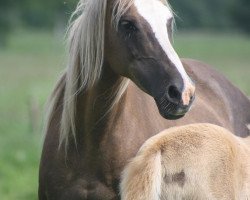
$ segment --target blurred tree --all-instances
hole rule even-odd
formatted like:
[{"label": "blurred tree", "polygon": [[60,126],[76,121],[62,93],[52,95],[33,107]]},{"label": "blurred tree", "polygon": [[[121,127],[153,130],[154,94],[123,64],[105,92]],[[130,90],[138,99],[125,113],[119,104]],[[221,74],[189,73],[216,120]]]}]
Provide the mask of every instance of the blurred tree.
[{"label": "blurred tree", "polygon": [[13,2],[10,0],[0,0],[0,47],[4,47],[6,45],[7,41],[7,36],[10,30],[11,26],[10,9],[9,9],[12,5]]},{"label": "blurred tree", "polygon": [[[235,26],[241,28],[242,30],[250,32],[250,0],[176,0],[169,0],[178,17],[176,19],[178,27],[182,29],[204,29],[223,30],[231,28]],[[68,20],[74,8],[79,0],[0,0],[0,43],[4,44],[7,36],[12,27],[17,27],[22,25],[32,27],[59,30],[65,27],[65,24]]]},{"label": "blurred tree", "polygon": [[177,15],[177,23],[178,27],[187,29],[191,29],[195,28],[198,29],[202,28],[219,29],[224,29],[232,26],[232,22],[230,18],[230,10],[233,1],[234,3],[236,0],[194,0],[169,0],[169,1]]},{"label": "blurred tree", "polygon": [[46,28],[50,28],[54,27],[57,23],[61,23],[66,21],[69,16],[70,15],[68,14],[72,12],[73,4],[75,7],[75,5],[77,1],[75,0],[42,0],[44,1],[38,0],[23,0],[22,7],[21,5],[22,13],[22,17],[26,25],[34,27]]},{"label": "blurred tree", "polygon": [[26,26],[37,28],[43,28],[48,29],[65,27],[65,24],[68,20],[71,13],[73,9],[77,4],[78,0],[18,0],[0,0],[0,46],[5,46],[7,42],[8,33],[15,27]]},{"label": "blurred tree", "polygon": [[248,0],[238,0],[234,5],[232,9],[233,18],[235,22],[237,27],[249,34],[250,34],[250,1]]}]

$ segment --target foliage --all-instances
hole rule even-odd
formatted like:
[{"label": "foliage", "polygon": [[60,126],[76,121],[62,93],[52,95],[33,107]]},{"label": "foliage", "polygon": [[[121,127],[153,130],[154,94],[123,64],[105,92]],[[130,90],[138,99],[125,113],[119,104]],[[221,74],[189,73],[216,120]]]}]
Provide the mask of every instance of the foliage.
[{"label": "foliage", "polygon": [[16,27],[24,26],[29,27],[43,29],[63,29],[66,25],[66,23],[69,18],[70,14],[75,6],[76,6],[77,0],[42,0],[44,1],[38,0],[0,0],[0,47],[6,46],[8,34],[10,33],[10,31]]},{"label": "foliage", "polygon": [[22,18],[26,25],[36,27],[40,27],[50,28],[56,26],[56,23],[59,23],[67,21],[67,19],[72,11],[74,6],[76,5],[72,4],[76,2],[76,1],[69,0],[65,1],[59,0],[46,0],[40,1],[42,0],[23,0],[22,4],[20,5],[21,13]]},{"label": "foliage", "polygon": [[248,0],[240,0],[235,3],[233,8],[232,9],[232,14],[233,18],[236,23],[237,28],[238,27],[249,34],[250,34],[250,1]]},{"label": "foliage", "polygon": [[184,0],[186,1],[180,0],[170,0],[170,2],[177,15],[177,21],[178,27],[188,29],[194,28],[197,29],[201,29],[201,28],[221,30],[232,26],[231,12],[230,11],[233,4],[234,0]]},{"label": "foliage", "polygon": [[[250,0],[174,0],[169,0],[170,3],[178,16],[177,19],[177,27],[181,29],[200,29],[225,30],[234,28],[238,28],[250,34],[250,22],[249,24],[250,16]],[[49,29],[64,28],[73,10],[76,6],[78,0],[18,0],[0,0],[0,43],[4,41],[11,28],[24,25],[41,29]]]},{"label": "foliage", "polygon": [[187,0],[169,0],[177,15],[177,27],[184,29],[203,29],[222,30],[233,29],[237,28],[242,30],[250,35],[250,1],[248,0]]},{"label": "foliage", "polygon": [[4,0],[0,0],[0,47],[2,47],[6,45],[7,35],[9,33],[10,29],[10,24],[8,8],[11,6],[12,2],[13,1]]}]

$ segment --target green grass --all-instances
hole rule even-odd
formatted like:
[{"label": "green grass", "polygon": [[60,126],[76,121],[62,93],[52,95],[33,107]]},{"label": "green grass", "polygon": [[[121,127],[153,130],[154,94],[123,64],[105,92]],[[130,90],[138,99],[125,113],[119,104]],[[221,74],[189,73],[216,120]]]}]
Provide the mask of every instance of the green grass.
[{"label": "green grass", "polygon": [[[19,31],[11,35],[9,47],[5,49],[0,49],[0,149],[0,200],[30,200],[37,199],[38,175],[38,168],[43,136],[42,133],[42,119],[44,103],[59,75],[65,65],[63,40],[57,39],[52,34],[44,32]],[[235,35],[186,33],[177,35],[175,42],[175,46],[178,52],[181,57],[190,57],[202,60],[215,66],[228,77],[246,93],[250,96],[250,39],[239,35]],[[37,120],[39,125],[34,131],[32,128],[32,120],[35,118],[30,116],[31,103],[37,104],[38,114]]]},{"label": "green grass", "polygon": [[[64,63],[64,51],[63,42],[54,38],[52,34],[36,32],[21,32],[19,31],[11,36],[9,45],[7,49],[0,49],[0,132],[1,136],[0,141],[0,200],[26,200],[37,199],[37,184],[39,158],[43,139],[41,128],[44,103],[52,88]],[[36,105],[38,112],[31,116],[30,111],[32,104]],[[32,130],[32,118],[38,116],[36,120],[38,123],[35,130]]]}]

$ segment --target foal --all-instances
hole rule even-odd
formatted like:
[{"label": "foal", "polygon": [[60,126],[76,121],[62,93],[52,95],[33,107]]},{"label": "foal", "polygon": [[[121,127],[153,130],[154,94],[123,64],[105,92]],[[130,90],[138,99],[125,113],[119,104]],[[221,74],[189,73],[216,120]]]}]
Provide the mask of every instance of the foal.
[{"label": "foal", "polygon": [[121,184],[121,190],[122,200],[156,200],[160,199],[175,200],[185,199],[186,200],[234,200],[245,200],[250,199],[250,138],[240,138],[235,136],[225,129],[215,125],[209,124],[195,124],[185,126],[177,127],[166,130],[146,141],[139,151],[136,157],[128,164],[123,173],[123,178]]}]

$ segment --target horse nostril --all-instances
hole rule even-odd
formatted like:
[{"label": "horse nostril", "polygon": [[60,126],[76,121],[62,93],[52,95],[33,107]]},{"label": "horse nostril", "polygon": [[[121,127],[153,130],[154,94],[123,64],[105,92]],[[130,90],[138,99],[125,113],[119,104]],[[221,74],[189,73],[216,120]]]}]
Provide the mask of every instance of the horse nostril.
[{"label": "horse nostril", "polygon": [[171,86],[169,87],[167,93],[168,91],[168,95],[171,101],[172,100],[174,102],[179,103],[181,100],[181,93],[176,86]]}]

